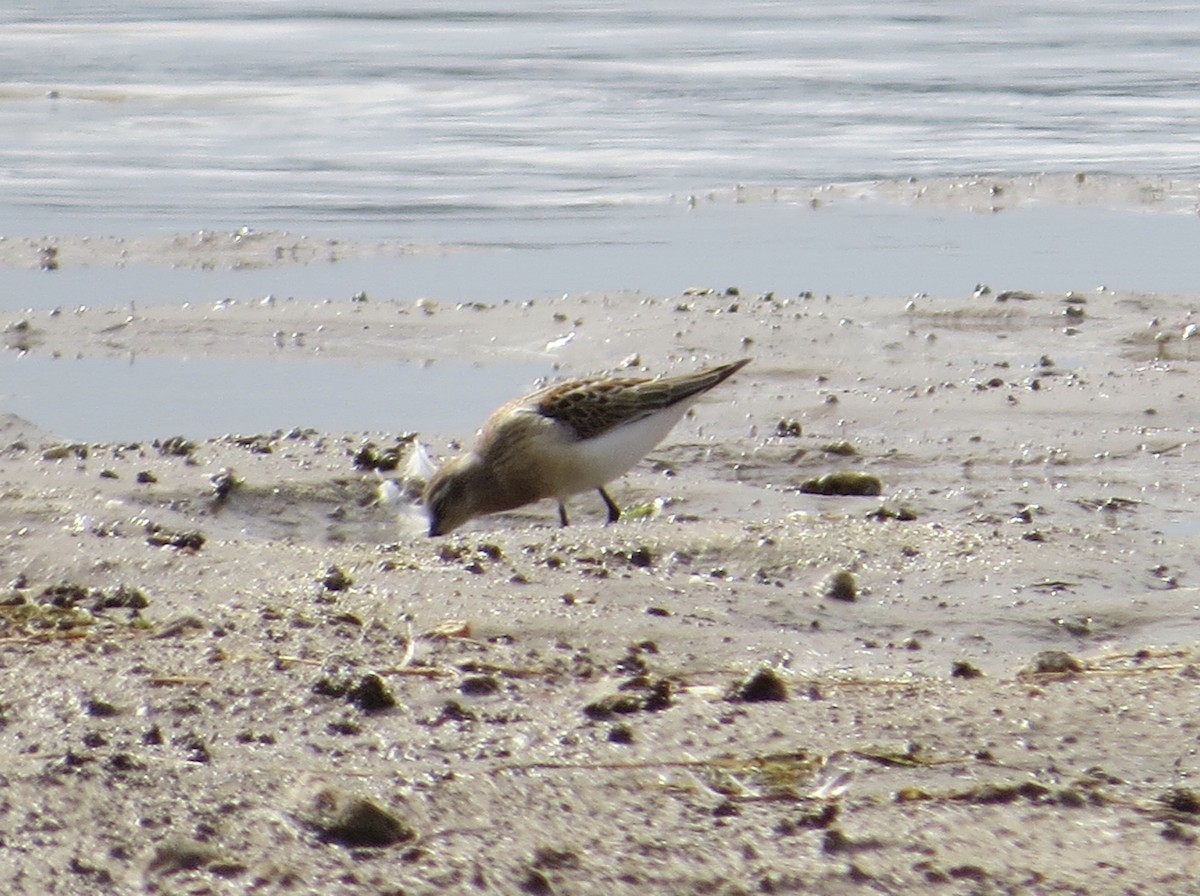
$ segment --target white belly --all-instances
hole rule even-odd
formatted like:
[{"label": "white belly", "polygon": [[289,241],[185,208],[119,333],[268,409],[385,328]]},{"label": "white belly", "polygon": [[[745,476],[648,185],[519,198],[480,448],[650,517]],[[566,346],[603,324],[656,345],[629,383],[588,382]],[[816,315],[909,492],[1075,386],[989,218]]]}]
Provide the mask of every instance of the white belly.
[{"label": "white belly", "polygon": [[685,401],[657,412],[645,418],[610,431],[601,436],[566,446],[563,459],[570,461],[560,465],[553,492],[560,500],[580,492],[598,488],[628,471],[662,440],[682,417],[691,402]]}]

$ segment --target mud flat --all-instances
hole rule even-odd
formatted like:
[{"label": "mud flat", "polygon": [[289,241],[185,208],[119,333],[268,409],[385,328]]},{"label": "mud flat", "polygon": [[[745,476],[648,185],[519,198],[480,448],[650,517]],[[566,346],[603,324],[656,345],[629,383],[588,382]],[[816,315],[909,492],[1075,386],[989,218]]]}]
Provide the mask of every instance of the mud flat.
[{"label": "mud flat", "polygon": [[[104,359],[302,359],[307,366],[387,358],[422,370],[481,381],[528,364],[529,380],[617,369],[655,374],[748,355],[755,361],[698,407],[646,461],[610,489],[627,518],[606,528],[600,502],[580,497],[564,530],[549,505],[479,520],[447,539],[424,538],[418,510],[378,501],[382,477],[401,477],[417,439],[437,458],[466,441],[496,399],[462,392],[440,426],[407,413],[412,398],[365,374],[346,388],[379,409],[377,425],[354,433],[296,425],[267,431],[153,432],[91,442],[9,413],[0,423],[0,751],[4,756],[0,872],[9,892],[682,893],[863,892],[1184,893],[1196,887],[1200,828],[1196,456],[1198,349],[1190,336],[1200,298],[1103,290],[1058,294],[993,290],[899,301],[839,295],[744,293],[721,282],[670,295],[596,293],[514,302],[261,301],[32,311],[7,315],[5,382],[38,364]],[[174,399],[204,418],[206,403],[238,400],[185,382]],[[837,473],[868,494],[819,494]]]}]

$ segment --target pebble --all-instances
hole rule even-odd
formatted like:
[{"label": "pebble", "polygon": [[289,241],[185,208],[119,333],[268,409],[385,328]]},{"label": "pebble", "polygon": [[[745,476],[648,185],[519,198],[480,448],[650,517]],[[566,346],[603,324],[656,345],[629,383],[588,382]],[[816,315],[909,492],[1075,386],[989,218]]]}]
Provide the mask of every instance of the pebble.
[{"label": "pebble", "polygon": [[298,813],[303,823],[316,832],[320,840],[350,847],[385,847],[414,839],[417,833],[406,821],[364,797],[332,788],[325,788],[318,791]]},{"label": "pebble", "polygon": [[1059,650],[1047,650],[1039,653],[1035,656],[1032,671],[1037,674],[1073,674],[1083,672],[1085,668],[1082,662],[1067,652]]},{"label": "pebble", "polygon": [[781,676],[773,670],[764,668],[759,670],[747,679],[734,684],[729,693],[728,699],[743,702],[779,702],[788,700],[787,687]]},{"label": "pebble", "polygon": [[855,602],[858,598],[858,587],[856,578],[853,573],[845,570],[839,570],[831,575],[827,582],[824,594],[825,598],[846,602]]},{"label": "pebble", "polygon": [[830,496],[878,496],[882,494],[882,482],[878,477],[868,474],[855,471],[841,471],[827,474],[818,478],[810,479],[802,483],[799,489],[802,493]]}]

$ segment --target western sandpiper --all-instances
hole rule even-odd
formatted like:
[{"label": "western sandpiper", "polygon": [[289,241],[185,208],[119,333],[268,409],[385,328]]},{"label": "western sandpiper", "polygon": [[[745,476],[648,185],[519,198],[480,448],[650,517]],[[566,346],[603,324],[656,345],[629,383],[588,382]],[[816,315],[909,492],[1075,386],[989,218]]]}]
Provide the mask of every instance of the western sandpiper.
[{"label": "western sandpiper", "polygon": [[564,502],[571,496],[595,488],[606,504],[610,524],[620,518],[620,510],[605,489],[605,484],[629,470],[664,438],[695,400],[745,366],[749,358],[679,376],[654,378],[596,377],[550,385],[501,407],[486,422],[472,451],[443,463],[424,490],[432,537],[447,533],[477,516],[513,509],[548,497],[557,500],[561,525],[569,525]]}]

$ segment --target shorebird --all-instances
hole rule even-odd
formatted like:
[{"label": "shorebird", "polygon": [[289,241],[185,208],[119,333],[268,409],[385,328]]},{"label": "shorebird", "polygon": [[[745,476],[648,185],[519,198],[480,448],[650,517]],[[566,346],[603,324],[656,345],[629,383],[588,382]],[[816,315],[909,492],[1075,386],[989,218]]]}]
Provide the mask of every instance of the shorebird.
[{"label": "shorebird", "polygon": [[569,525],[565,503],[570,496],[595,489],[607,507],[609,524],[618,520],[621,511],[603,486],[630,469],[663,439],[696,400],[749,363],[749,358],[670,378],[594,377],[550,385],[500,407],[486,422],[472,451],[444,463],[431,479],[423,495],[429,517],[429,536],[444,535],[477,516],[514,509],[549,497],[557,501],[561,526]]}]

